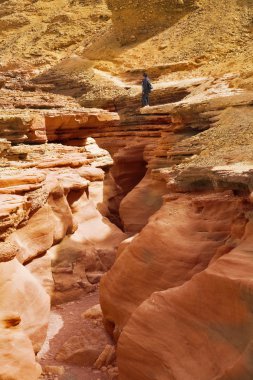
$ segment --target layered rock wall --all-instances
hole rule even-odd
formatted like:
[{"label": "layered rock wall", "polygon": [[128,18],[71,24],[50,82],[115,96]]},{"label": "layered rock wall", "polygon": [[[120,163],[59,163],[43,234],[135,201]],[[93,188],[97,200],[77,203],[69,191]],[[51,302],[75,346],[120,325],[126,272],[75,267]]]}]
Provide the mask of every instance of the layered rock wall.
[{"label": "layered rock wall", "polygon": [[[149,171],[149,181],[146,190],[152,191],[152,183],[158,191],[156,181],[163,181],[166,185],[161,193],[154,195],[158,201],[163,196],[163,206],[141,225],[139,234],[121,244],[115,264],[102,281],[100,298],[108,329],[118,341],[118,365],[122,379],[195,379],[246,379],[252,376],[250,361],[252,338],[251,287],[249,279],[250,267],[247,260],[251,253],[252,196],[251,173],[252,169],[251,134],[252,92],[234,90],[228,87],[229,77],[212,81],[206,81],[191,90],[189,95],[180,101],[141,109],[141,115],[159,125],[161,118],[167,118],[167,131],[163,130],[152,151],[146,148]],[[127,205],[134,206],[141,188],[142,182],[121,202],[120,210],[128,228],[135,232],[133,225],[140,220],[138,210],[134,210],[132,220],[127,211]],[[204,368],[198,366],[203,356]]]},{"label": "layered rock wall", "polygon": [[[1,307],[0,378],[4,380],[37,380],[41,371],[35,357],[45,338],[51,299],[56,304],[76,299],[96,290],[101,279],[101,302],[106,326],[118,343],[117,351],[120,379],[143,380],[166,379],[185,380],[248,380],[252,378],[252,286],[251,281],[252,225],[252,62],[252,0],[214,0],[124,1],[43,0],[1,1],[0,20],[0,268],[0,303]],[[102,351],[95,367],[115,362],[114,349],[109,346],[102,352],[103,346],[111,341],[106,337],[95,351],[90,343],[91,334],[71,337],[62,348],[58,358],[91,365]],[[151,106],[140,110],[141,77],[145,69],[155,82],[151,98]],[[124,228],[126,235],[110,221]],[[236,89],[239,85],[248,90]]]},{"label": "layered rock wall", "polygon": [[[35,359],[35,354],[39,352],[46,337],[51,302],[59,303],[75,299],[96,290],[99,282],[105,271],[109,269],[115,260],[116,248],[125,237],[124,233],[106,219],[97,209],[107,213],[107,205],[104,199],[103,179],[113,162],[111,156],[106,150],[99,148],[94,139],[90,138],[88,130],[112,126],[118,124],[118,115],[101,110],[83,109],[75,103],[71,102],[65,107],[68,98],[51,96],[42,94],[40,89],[35,97],[22,90],[18,93],[13,90],[3,90],[2,95],[6,92],[11,100],[7,109],[3,103],[1,110],[0,171],[0,258],[1,328],[3,339],[0,349],[5,361],[1,366],[0,375],[2,379],[25,380],[38,379],[41,370]],[[58,141],[67,143],[76,140],[79,146],[63,145]],[[20,107],[22,101],[26,108]]]},{"label": "layered rock wall", "polygon": [[[137,309],[120,338],[118,356],[122,379],[150,379],[155,378],[166,379],[170,377],[178,379],[193,379],[197,377],[201,379],[246,379],[252,376],[251,358],[252,354],[252,306],[251,266],[252,220],[247,226],[240,244],[228,254],[218,260],[201,273],[193,278],[189,283],[175,289],[155,293]],[[142,360],[144,354],[150,358],[150,364]],[[141,332],[136,340],[136,331]],[[132,369],[133,367],[138,368],[138,372]],[[130,366],[133,360],[136,364]],[[202,365],[198,366],[201,360]]]}]

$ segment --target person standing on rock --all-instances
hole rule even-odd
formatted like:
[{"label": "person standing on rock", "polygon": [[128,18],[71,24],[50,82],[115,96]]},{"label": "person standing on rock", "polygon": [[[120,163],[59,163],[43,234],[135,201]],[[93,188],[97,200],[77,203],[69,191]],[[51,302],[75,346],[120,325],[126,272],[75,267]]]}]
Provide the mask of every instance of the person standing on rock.
[{"label": "person standing on rock", "polygon": [[145,74],[144,72],[143,77],[144,77],[142,81],[142,107],[149,106],[149,95],[151,91],[153,88],[151,83],[146,72]]}]

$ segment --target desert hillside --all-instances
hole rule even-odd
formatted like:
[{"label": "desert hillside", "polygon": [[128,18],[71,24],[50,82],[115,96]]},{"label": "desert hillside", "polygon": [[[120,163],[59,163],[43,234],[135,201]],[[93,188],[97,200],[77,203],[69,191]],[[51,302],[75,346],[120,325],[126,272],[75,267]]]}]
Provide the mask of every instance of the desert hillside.
[{"label": "desert hillside", "polygon": [[[0,334],[0,380],[251,380],[253,376],[252,359],[253,327],[253,152],[253,0],[125,0],[0,0]],[[143,71],[148,73],[153,87],[149,97],[149,106],[141,106]]]}]

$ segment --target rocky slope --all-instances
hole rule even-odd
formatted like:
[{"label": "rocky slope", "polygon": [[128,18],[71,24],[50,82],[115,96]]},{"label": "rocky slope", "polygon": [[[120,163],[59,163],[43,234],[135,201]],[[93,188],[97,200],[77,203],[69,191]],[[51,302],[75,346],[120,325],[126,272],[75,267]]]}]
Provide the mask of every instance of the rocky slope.
[{"label": "rocky slope", "polygon": [[93,38],[94,34],[98,32],[101,27],[106,27],[107,21],[110,20],[110,13],[105,5],[103,1],[63,0],[24,0],[20,1],[14,0],[9,1],[3,0],[1,4],[0,19],[1,63],[3,67],[7,66],[9,68],[19,67],[22,62],[28,66],[38,67],[49,65],[60,60],[77,49],[83,42],[88,45]]}]

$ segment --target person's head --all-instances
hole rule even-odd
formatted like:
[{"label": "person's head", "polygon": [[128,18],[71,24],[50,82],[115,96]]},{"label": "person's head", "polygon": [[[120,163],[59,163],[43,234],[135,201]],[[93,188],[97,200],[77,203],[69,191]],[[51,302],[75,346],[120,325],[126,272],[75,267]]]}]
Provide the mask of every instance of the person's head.
[{"label": "person's head", "polygon": [[143,77],[147,78],[148,76],[146,72],[144,72],[143,75]]}]

